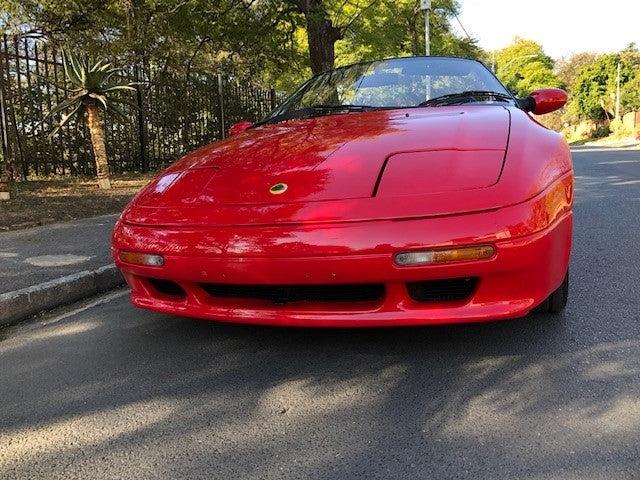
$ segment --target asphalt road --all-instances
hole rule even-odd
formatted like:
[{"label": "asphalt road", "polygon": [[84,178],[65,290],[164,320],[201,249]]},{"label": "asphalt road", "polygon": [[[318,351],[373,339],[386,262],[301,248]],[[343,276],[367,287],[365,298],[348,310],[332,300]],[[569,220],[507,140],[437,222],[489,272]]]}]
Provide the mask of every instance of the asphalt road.
[{"label": "asphalt road", "polygon": [[562,319],[542,317],[484,325],[437,328],[349,331],[325,331],[225,326],[132,310],[122,292],[102,303],[0,331],[0,479],[74,478],[339,479],[640,479],[640,321],[639,271],[640,151],[578,151],[576,155],[577,185],[575,244],[570,305]]}]

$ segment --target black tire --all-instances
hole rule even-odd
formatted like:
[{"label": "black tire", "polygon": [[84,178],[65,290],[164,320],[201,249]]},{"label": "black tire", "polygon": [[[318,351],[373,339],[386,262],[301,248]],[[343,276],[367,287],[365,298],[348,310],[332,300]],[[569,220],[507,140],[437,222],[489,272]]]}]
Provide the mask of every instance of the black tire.
[{"label": "black tire", "polygon": [[556,315],[562,312],[565,308],[568,302],[569,286],[569,274],[568,271],[560,287],[556,290],[544,301],[535,309],[535,313],[539,313]]}]

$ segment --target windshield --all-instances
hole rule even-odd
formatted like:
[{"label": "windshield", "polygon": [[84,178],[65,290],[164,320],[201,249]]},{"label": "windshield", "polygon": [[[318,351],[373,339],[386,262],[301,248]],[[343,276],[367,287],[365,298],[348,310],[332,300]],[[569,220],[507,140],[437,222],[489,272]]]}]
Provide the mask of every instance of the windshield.
[{"label": "windshield", "polygon": [[475,102],[513,102],[513,97],[486,67],[479,62],[467,59],[439,57],[411,57],[370,62],[340,68],[315,76],[303,85],[266,119],[267,122],[334,113],[371,109],[428,106],[439,106]]}]

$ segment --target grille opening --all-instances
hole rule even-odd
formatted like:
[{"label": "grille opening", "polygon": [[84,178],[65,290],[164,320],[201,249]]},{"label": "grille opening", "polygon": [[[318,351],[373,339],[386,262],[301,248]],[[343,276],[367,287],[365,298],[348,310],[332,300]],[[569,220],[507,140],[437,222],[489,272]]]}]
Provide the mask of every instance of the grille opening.
[{"label": "grille opening", "polygon": [[432,280],[416,282],[408,282],[407,287],[409,295],[413,300],[420,302],[433,302],[456,301],[464,300],[470,297],[474,292],[478,282],[478,278],[473,277],[438,280]]},{"label": "grille opening", "polygon": [[172,281],[160,279],[154,279],[150,278],[146,280],[148,280],[151,285],[156,291],[160,293],[168,296],[184,298],[186,297],[186,293],[182,287],[176,283]]},{"label": "grille opening", "polygon": [[330,285],[249,285],[215,284],[208,283],[199,285],[211,296],[221,298],[238,298],[269,301],[279,305],[295,302],[357,302],[378,301],[382,299],[386,290],[383,284],[352,284]]}]

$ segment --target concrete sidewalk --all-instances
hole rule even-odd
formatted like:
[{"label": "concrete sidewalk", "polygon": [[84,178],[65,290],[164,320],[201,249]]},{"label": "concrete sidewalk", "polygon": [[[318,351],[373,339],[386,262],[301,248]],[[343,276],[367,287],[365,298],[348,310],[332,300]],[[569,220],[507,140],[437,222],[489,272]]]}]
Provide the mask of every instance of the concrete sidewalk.
[{"label": "concrete sidewalk", "polygon": [[122,278],[113,266],[109,248],[111,232],[118,215],[113,214],[9,232],[0,232],[0,325],[13,322],[43,310],[53,308],[114,287],[122,283]]}]

